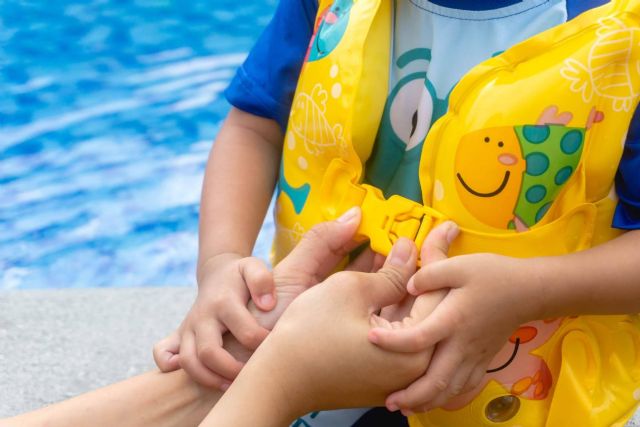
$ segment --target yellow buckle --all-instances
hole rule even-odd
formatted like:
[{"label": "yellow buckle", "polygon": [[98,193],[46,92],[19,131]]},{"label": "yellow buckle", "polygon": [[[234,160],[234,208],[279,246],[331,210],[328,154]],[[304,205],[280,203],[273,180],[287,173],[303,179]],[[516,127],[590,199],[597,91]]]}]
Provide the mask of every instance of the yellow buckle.
[{"label": "yellow buckle", "polygon": [[388,255],[394,243],[401,237],[405,237],[415,242],[419,249],[431,229],[446,219],[443,215],[431,208],[422,205],[409,199],[396,195],[386,199],[378,188],[365,184],[358,184],[359,174],[351,165],[339,159],[334,159],[326,170],[322,184],[321,195],[324,218],[330,220],[334,219],[352,207],[360,206],[362,210],[362,220],[357,233],[359,237],[368,238],[373,250],[384,255]]},{"label": "yellow buckle", "polygon": [[394,243],[402,236],[415,242],[416,246],[420,249],[429,232],[438,224],[444,221],[444,216],[431,208],[422,205],[409,199],[395,195],[386,200],[381,191],[377,188],[365,184],[361,186],[367,191],[362,204],[363,218],[358,233],[365,235],[370,239],[370,244],[373,250],[384,255],[388,255]]}]

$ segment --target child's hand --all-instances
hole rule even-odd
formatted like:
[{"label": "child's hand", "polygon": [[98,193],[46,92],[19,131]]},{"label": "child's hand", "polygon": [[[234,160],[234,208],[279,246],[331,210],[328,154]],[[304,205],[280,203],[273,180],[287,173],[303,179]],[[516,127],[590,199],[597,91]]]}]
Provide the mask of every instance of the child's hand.
[{"label": "child's hand", "polygon": [[267,311],[275,308],[276,300],[272,274],[263,262],[255,258],[244,258],[238,254],[220,254],[207,263],[201,271],[199,290],[196,300],[181,325],[174,333],[157,343],[154,349],[154,358],[159,368],[165,373],[183,367],[194,380],[208,387],[225,388],[241,369],[242,364],[223,349],[223,335],[228,331],[246,348],[255,349],[268,334],[268,330],[261,326],[247,309],[247,302],[251,296],[261,309]]},{"label": "child's hand", "polygon": [[[359,244],[352,240],[360,220],[360,210],[354,209],[344,214],[339,220],[318,225],[308,232],[297,246],[295,251],[279,263],[271,274],[262,263],[248,258],[228,261],[228,267],[238,262],[241,281],[232,281],[232,285],[237,285],[234,292],[220,291],[209,295],[200,293],[194,305],[178,331],[157,344],[154,353],[157,364],[166,371],[182,367],[197,381],[207,386],[225,389],[241,370],[244,360],[235,360],[223,347],[231,344],[239,354],[238,346],[227,337],[223,340],[225,324],[220,321],[230,318],[229,331],[245,347],[254,351],[290,303],[303,291],[325,279],[345,256]],[[349,268],[361,271],[370,271],[376,268],[380,261],[369,251],[358,257]],[[257,307],[255,302],[259,300],[256,296],[273,287],[275,282],[274,302],[278,302],[267,312],[264,305]],[[204,340],[196,332],[202,328],[197,322],[208,322],[202,325],[210,330],[210,335]],[[240,310],[237,305],[248,300],[247,288],[251,291],[252,298],[248,312],[245,306]],[[260,335],[251,336],[235,335],[242,332],[260,331]],[[232,278],[233,272],[226,269],[226,273]],[[228,317],[232,310],[237,313]],[[209,328],[212,323],[218,327]]]},{"label": "child's hand", "polygon": [[481,381],[491,360],[518,327],[530,319],[531,307],[534,302],[525,285],[536,275],[529,274],[529,279],[523,261],[491,254],[478,254],[447,258],[448,247],[456,234],[443,231],[444,225],[429,236],[422,250],[424,265],[409,282],[408,289],[411,294],[419,295],[409,317],[400,322],[389,323],[377,318],[376,327],[370,331],[370,340],[387,350],[403,352],[416,352],[435,347],[425,375],[404,390],[394,393],[387,398],[387,407],[392,410],[402,408],[404,413],[422,412],[445,405],[451,398],[478,385]]}]

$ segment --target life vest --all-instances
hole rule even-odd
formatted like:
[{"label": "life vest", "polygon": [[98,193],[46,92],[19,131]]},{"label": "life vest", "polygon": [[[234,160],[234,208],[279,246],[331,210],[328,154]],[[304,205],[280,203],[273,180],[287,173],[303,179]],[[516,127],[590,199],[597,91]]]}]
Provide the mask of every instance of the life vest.
[{"label": "life vest", "polygon": [[[451,255],[485,252],[521,257],[561,255],[583,250],[614,238],[622,232],[611,227],[616,198],[613,182],[626,139],[627,131],[640,96],[640,1],[616,0],[517,45],[471,69],[451,93],[448,113],[435,123],[424,143],[419,175],[423,204],[397,196],[385,200],[380,190],[362,183],[363,167],[370,155],[388,92],[392,2],[384,0],[321,0],[316,28],[298,84],[285,137],[276,212],[275,263],[287,254],[313,224],[335,218],[353,206],[362,206],[363,218],[358,232],[376,251],[386,255],[397,238],[404,235],[420,245],[433,227],[444,220],[454,220],[462,231],[450,250]],[[587,316],[531,322],[518,329],[492,363],[481,387],[450,402],[446,407],[410,418],[411,426],[622,426],[634,411],[640,398],[640,321],[636,315]]]}]

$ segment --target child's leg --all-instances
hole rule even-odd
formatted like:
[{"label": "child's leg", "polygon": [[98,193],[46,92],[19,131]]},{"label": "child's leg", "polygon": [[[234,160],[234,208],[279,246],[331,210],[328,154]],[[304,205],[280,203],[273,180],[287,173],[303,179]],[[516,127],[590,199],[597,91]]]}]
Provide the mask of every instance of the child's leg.
[{"label": "child's leg", "polygon": [[110,427],[114,426],[125,427],[140,427],[144,426],[165,427],[179,427],[198,426],[223,393],[205,389],[191,380],[182,369],[171,373],[150,372],[44,408],[33,412],[8,419],[0,424],[4,427]]}]

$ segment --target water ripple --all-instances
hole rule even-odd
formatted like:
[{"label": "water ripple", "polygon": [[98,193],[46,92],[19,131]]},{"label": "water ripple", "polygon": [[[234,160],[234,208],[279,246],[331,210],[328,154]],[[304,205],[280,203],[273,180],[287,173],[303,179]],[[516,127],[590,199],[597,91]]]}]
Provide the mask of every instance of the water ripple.
[{"label": "water ripple", "polygon": [[[146,0],[39,2],[12,0],[3,2],[0,20],[0,139],[0,289],[55,287],[176,285],[193,284],[197,245],[198,206],[203,170],[210,147],[228,107],[221,94],[274,9],[277,0],[265,0],[243,3],[227,0],[182,2],[178,3]],[[266,258],[274,223],[267,221],[256,247],[257,254]]]}]

